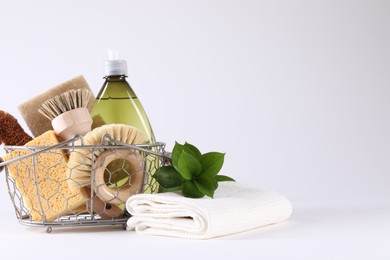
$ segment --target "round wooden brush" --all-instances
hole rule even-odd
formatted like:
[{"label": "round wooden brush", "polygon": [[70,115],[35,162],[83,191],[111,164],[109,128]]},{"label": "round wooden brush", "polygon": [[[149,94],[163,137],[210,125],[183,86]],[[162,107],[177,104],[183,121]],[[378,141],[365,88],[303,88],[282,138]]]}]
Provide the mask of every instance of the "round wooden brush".
[{"label": "round wooden brush", "polygon": [[83,135],[91,131],[92,120],[87,105],[90,99],[93,95],[91,91],[87,89],[72,89],[48,100],[43,103],[37,111],[52,121],[52,125],[54,130],[58,136],[65,140],[69,140],[78,134]]},{"label": "round wooden brush", "polygon": [[[68,140],[72,138],[76,135],[84,135],[91,131],[92,120],[87,105],[93,95],[91,91],[87,89],[72,89],[48,100],[43,103],[37,111],[52,121],[53,128],[57,135],[63,139]],[[91,199],[92,203],[93,211],[98,214],[103,219],[115,219],[120,218],[123,214],[123,210],[116,206],[104,202],[98,197]],[[90,179],[89,180],[82,189],[76,187],[83,196],[89,199],[91,194]],[[85,149],[80,149],[71,152],[71,157],[79,151],[83,151]],[[89,170],[91,175],[92,166]],[[82,162],[80,166],[81,168],[83,163]],[[76,188],[68,186],[70,188]],[[70,184],[74,182],[69,182]]]},{"label": "round wooden brush", "polygon": [[[95,169],[95,182],[93,187],[97,195],[104,201],[109,203],[120,204],[125,202],[127,198],[136,193],[141,192],[144,181],[144,158],[131,149],[98,149],[86,148],[80,149],[71,153],[67,166],[68,170],[68,181],[69,187],[81,189],[91,184],[91,179],[92,169]],[[84,145],[100,145],[104,136],[109,135],[115,140],[128,144],[145,144],[148,139],[147,135],[139,129],[123,124],[109,124],[96,128],[83,137]],[[123,187],[109,188],[106,183],[103,176],[107,169],[110,174],[108,182],[114,184],[125,178],[129,178],[128,184]],[[124,160],[128,162],[129,166],[127,168]]]}]

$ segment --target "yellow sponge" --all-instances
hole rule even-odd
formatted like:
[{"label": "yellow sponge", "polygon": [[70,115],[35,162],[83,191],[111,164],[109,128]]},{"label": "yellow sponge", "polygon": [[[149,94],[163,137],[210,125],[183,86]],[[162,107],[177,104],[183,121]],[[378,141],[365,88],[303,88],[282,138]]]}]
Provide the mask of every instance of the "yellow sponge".
[{"label": "yellow sponge", "polygon": [[[67,179],[67,171],[66,166],[68,157],[64,150],[58,149],[43,153],[7,165],[9,174],[14,180],[18,189],[21,193],[25,205],[31,215],[33,220],[40,221],[52,221],[60,217],[65,214],[86,211],[86,198],[76,191],[69,189]],[[26,146],[50,146],[58,144],[59,141],[54,131],[48,131],[42,135],[27,143]],[[4,161],[29,154],[33,151],[27,150],[14,150],[3,157]]]}]

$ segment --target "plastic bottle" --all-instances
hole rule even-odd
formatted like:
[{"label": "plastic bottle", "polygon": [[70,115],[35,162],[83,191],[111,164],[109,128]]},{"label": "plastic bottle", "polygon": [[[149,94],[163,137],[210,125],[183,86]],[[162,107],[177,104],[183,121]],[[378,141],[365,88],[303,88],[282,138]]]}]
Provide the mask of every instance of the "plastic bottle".
[{"label": "plastic bottle", "polygon": [[[107,124],[126,124],[137,128],[143,131],[147,134],[150,143],[155,143],[155,137],[148,118],[143,107],[132,88],[126,80],[127,74],[127,64],[125,60],[119,60],[118,50],[108,50],[109,59],[104,62],[104,82],[97,96],[91,111],[91,115],[93,120],[92,129]],[[114,187],[119,187],[128,177],[128,172],[132,171],[120,160],[111,162],[107,167],[104,177],[106,183],[113,182],[112,180],[115,179]],[[154,169],[148,175],[143,191],[143,193],[156,193],[158,190],[158,184],[155,179],[150,177],[154,174]],[[153,164],[154,167],[145,166],[148,168],[155,169],[159,164],[157,157],[148,157],[147,164]],[[117,176],[111,176],[113,172]]]},{"label": "plastic bottle", "polygon": [[105,80],[98,94],[91,111],[91,115],[93,120],[92,128],[95,128],[105,124],[126,124],[140,129],[147,134],[151,143],[155,143],[155,137],[147,115],[141,103],[132,88],[126,80],[127,74],[127,64],[125,60],[119,60],[118,50],[108,50],[109,59],[104,62],[104,66]]}]

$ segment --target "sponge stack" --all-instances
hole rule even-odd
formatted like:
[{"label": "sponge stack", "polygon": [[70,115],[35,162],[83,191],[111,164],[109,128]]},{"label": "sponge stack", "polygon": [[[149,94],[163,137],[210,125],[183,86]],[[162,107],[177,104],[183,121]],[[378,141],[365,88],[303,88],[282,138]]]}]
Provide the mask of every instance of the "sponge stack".
[{"label": "sponge stack", "polygon": [[[82,211],[86,211],[86,199],[78,192],[73,191],[69,189],[66,174],[66,166],[68,159],[67,155],[64,150],[57,150],[42,153],[7,165],[9,174],[13,178],[27,208],[34,221],[52,221],[68,213],[76,213]],[[59,141],[54,131],[48,131],[42,135],[27,143],[26,146],[52,146],[58,144]],[[4,161],[26,155],[31,154],[32,150],[15,150],[3,157]],[[35,169],[32,167],[34,159]]]},{"label": "sponge stack", "polygon": [[[51,98],[55,96],[59,95],[72,89],[87,89],[92,92],[88,84],[82,75],[80,75],[61,84],[57,86],[52,88],[45,92],[19,105],[18,109],[21,114],[26,122],[32,134],[36,137],[44,133],[49,130],[52,130],[51,122],[44,116],[38,112],[39,107],[46,101]],[[95,100],[93,97],[88,102],[86,107],[90,110]]]}]

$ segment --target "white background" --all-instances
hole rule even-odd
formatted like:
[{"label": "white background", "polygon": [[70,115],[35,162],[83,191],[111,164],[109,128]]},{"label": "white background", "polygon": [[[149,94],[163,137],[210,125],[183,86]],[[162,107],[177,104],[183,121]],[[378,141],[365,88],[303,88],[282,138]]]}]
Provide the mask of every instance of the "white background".
[{"label": "white background", "polygon": [[[158,140],[166,142],[168,150],[173,148],[174,141],[194,143],[202,152],[215,151],[227,152],[223,173],[239,181],[282,193],[290,199],[295,210],[291,219],[283,224],[220,240],[203,242],[151,238],[118,231],[71,231],[50,235],[17,224],[7,192],[4,177],[0,184],[0,226],[5,232],[1,239],[11,244],[8,254],[22,245],[32,250],[21,250],[21,255],[54,251],[53,241],[58,241],[71,258],[74,252],[62,244],[74,244],[73,251],[87,253],[95,244],[100,251],[102,240],[112,250],[127,246],[121,253],[133,251],[141,255],[150,244],[165,251],[163,255],[187,253],[194,256],[202,250],[227,254],[231,257],[243,255],[274,256],[302,259],[359,257],[366,258],[375,256],[377,260],[390,254],[384,247],[390,239],[390,19],[390,1],[384,1],[183,1],[74,1],[15,1],[1,0],[0,5],[0,70],[1,80],[0,109],[10,112],[27,128],[17,109],[18,104],[82,73],[96,94],[102,85],[103,63],[106,48],[119,48],[121,57],[128,62],[130,83],[146,109]],[[161,255],[158,249],[148,254]],[[164,245],[177,248],[169,251]]]}]

